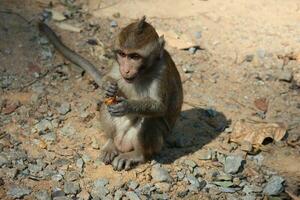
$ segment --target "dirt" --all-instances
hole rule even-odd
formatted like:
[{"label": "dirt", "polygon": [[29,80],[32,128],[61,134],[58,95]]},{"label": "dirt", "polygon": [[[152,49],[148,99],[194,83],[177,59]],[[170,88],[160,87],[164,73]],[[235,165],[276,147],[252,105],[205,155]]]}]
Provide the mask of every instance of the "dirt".
[{"label": "dirt", "polygon": [[[234,127],[236,121],[243,119],[255,123],[269,123],[280,122],[286,124],[288,128],[286,137],[281,142],[272,142],[263,146],[260,153],[265,158],[261,167],[285,177],[285,189],[297,194],[300,183],[300,142],[300,86],[295,78],[300,72],[300,61],[287,56],[292,53],[300,56],[300,2],[296,0],[277,1],[271,0],[260,1],[232,0],[228,1],[216,0],[190,0],[175,2],[170,0],[160,1],[149,0],[145,1],[126,0],[122,1],[94,0],[72,2],[66,5],[56,0],[51,2],[55,10],[61,12],[68,10],[73,14],[67,22],[83,29],[80,33],[60,29],[52,19],[49,23],[67,45],[96,64],[103,73],[109,68],[111,61],[109,48],[112,44],[113,38],[121,27],[144,15],[153,26],[163,32],[171,30],[179,36],[188,37],[195,45],[200,47],[195,53],[178,49],[169,41],[166,47],[173,57],[182,78],[184,90],[184,103],[181,116],[174,130],[170,143],[174,143],[174,138],[179,139],[182,144],[180,148],[166,146],[155,159],[172,172],[184,159],[191,159],[207,172],[213,168],[223,168],[211,161],[202,161],[198,159],[198,153],[204,150],[211,149],[226,155],[239,153],[240,147],[232,149],[232,144],[227,141],[230,134],[227,130]],[[97,105],[101,98],[101,91],[87,75],[81,76],[80,72],[47,44],[42,44],[36,25],[41,13],[48,8],[50,1],[33,0],[17,1],[1,0],[0,5],[0,112],[0,133],[7,135],[0,139],[5,148],[10,149],[16,148],[14,142],[20,142],[19,147],[27,152],[30,161],[41,157],[49,163],[58,158],[63,157],[73,160],[87,153],[91,158],[91,162],[85,163],[84,170],[79,181],[83,189],[90,190],[93,181],[99,178],[107,178],[110,182],[110,187],[136,179],[141,184],[151,183],[150,171],[153,163],[149,162],[129,171],[116,172],[111,167],[97,161],[100,150],[91,146],[95,137],[100,148],[103,144],[101,123],[98,119]],[[62,187],[62,183],[49,180],[31,180],[27,178],[7,178],[4,166],[0,171],[0,177],[6,181],[0,192],[0,199],[11,199],[7,194],[8,187],[16,183],[25,184],[35,191],[42,189],[51,190],[56,187]],[[43,146],[41,136],[32,130],[41,119],[52,117],[61,121],[54,130],[58,139]],[[19,105],[12,114],[3,114],[4,102],[19,102]],[[64,116],[59,116],[57,109],[62,102],[68,102],[71,106],[71,111]],[[180,183],[172,188],[169,192],[171,199],[177,198],[176,193],[184,186]],[[75,129],[75,134],[64,135],[59,132],[69,124]],[[201,191],[186,199],[197,198],[215,198]],[[265,99],[264,112],[256,106],[257,99]],[[67,166],[62,166],[63,170],[77,169],[73,161]],[[87,39],[95,39],[99,45],[87,45]],[[183,72],[186,67],[193,69],[190,73]],[[212,117],[206,115],[208,110],[214,113]],[[112,21],[117,22],[117,27],[110,26]],[[24,199],[34,198],[32,193]],[[238,193],[237,199],[242,198]]]}]

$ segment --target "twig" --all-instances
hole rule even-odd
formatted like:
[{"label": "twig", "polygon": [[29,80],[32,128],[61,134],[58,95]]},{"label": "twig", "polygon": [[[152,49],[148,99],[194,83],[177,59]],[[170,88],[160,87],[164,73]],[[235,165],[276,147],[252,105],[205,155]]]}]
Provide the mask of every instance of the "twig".
[{"label": "twig", "polygon": [[6,10],[0,10],[0,13],[8,14],[15,15],[19,17],[29,24],[30,24],[30,21],[28,20],[20,14],[18,13],[12,12],[14,11]]},{"label": "twig", "polygon": [[297,196],[290,191],[286,190],[284,191],[294,200],[300,200],[300,197]]},{"label": "twig", "polygon": [[38,81],[45,77],[50,73],[54,72],[56,68],[57,69],[59,67],[61,67],[61,65],[58,65],[49,70],[45,70],[47,71],[41,75],[37,78],[30,82],[25,84],[26,85],[21,86],[21,88],[14,88],[16,89],[20,89],[20,91],[21,91],[37,82]]}]

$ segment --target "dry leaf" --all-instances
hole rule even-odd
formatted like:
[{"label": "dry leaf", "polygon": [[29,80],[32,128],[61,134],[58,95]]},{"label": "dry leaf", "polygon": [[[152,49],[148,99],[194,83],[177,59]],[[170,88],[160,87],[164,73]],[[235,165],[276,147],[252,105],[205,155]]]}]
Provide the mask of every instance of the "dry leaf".
[{"label": "dry leaf", "polygon": [[62,22],[58,23],[55,24],[60,28],[64,30],[66,30],[74,32],[81,32],[81,28],[74,26],[73,25]]},{"label": "dry leaf", "polygon": [[266,98],[258,98],[260,99],[256,99],[254,102],[256,108],[264,112],[267,112],[268,108],[268,102]]},{"label": "dry leaf", "polygon": [[230,136],[230,141],[235,142],[239,144],[241,144],[246,141],[246,142],[250,142],[255,148],[257,148],[262,145],[264,141],[266,138],[270,138],[276,141],[279,141],[285,136],[287,128],[284,124],[278,123],[260,123],[254,124],[246,122],[243,120],[239,120],[234,126],[233,131]]},{"label": "dry leaf", "polygon": [[166,39],[167,44],[171,46],[182,50],[183,49],[190,49],[188,48],[199,46],[199,44],[197,44],[188,36],[184,34],[179,35],[173,31],[167,31],[157,30],[158,34],[160,35],[164,35],[165,41]]}]

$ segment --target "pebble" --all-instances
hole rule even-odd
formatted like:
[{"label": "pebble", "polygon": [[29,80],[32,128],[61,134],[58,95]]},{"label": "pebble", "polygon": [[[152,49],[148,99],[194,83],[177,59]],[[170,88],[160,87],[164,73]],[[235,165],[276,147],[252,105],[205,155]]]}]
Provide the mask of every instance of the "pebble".
[{"label": "pebble", "polygon": [[56,174],[54,175],[50,178],[54,181],[57,181],[58,182],[62,180],[63,178],[64,177],[60,174]]},{"label": "pebble", "polygon": [[41,165],[33,164],[29,164],[28,166],[28,170],[29,170],[31,174],[35,174],[41,171],[42,171],[43,166]]},{"label": "pebble", "polygon": [[188,166],[192,168],[194,168],[198,165],[192,160],[188,159],[183,161],[185,162],[184,163]]},{"label": "pebble", "polygon": [[242,197],[242,200],[256,200],[256,196],[252,194],[247,194],[246,196]]},{"label": "pebble", "polygon": [[121,200],[125,192],[122,190],[117,190],[114,194],[114,200]]},{"label": "pebble", "polygon": [[186,190],[177,192],[177,197],[182,198],[183,198],[188,195],[189,191],[187,188]]},{"label": "pebble", "polygon": [[52,196],[51,194],[52,198],[61,197],[65,196],[65,192],[59,188],[54,188],[52,192]]},{"label": "pebble", "polygon": [[191,175],[187,175],[186,177],[189,183],[194,186],[198,188],[199,186],[200,188],[200,184],[198,180],[195,176]]},{"label": "pebble", "polygon": [[104,187],[110,182],[106,179],[104,178],[100,178],[102,179],[98,179],[94,181],[94,188],[98,188],[99,186],[99,188]]},{"label": "pebble", "polygon": [[7,195],[8,195],[14,198],[15,199],[19,199],[27,195],[31,194],[32,190],[29,188],[25,186],[11,186],[8,190]]},{"label": "pebble", "polygon": [[199,168],[201,167],[195,167],[193,171],[193,175],[197,177],[200,176],[204,175],[203,174],[203,171]]},{"label": "pebble", "polygon": [[70,171],[72,172],[67,172],[65,176],[65,180],[69,182],[72,181],[78,180],[80,178],[80,174],[79,173],[75,171]]},{"label": "pebble", "polygon": [[225,162],[224,171],[227,173],[231,174],[235,174],[239,171],[242,166],[242,162],[244,161],[242,157],[240,156],[236,156],[230,155],[232,156],[227,156]]},{"label": "pebble", "polygon": [[92,144],[91,145],[93,149],[100,149],[100,145],[97,139],[93,137],[92,140]]},{"label": "pebble", "polygon": [[193,73],[194,72],[194,68],[190,65],[187,64],[187,65],[182,66],[182,68],[185,74],[186,73]]},{"label": "pebble", "polygon": [[197,48],[195,47],[190,47],[188,51],[192,54],[195,54],[197,50]]},{"label": "pebble", "polygon": [[4,166],[2,165],[7,165],[11,163],[11,162],[8,158],[4,153],[0,153],[0,167]]},{"label": "pebble", "polygon": [[78,200],[90,200],[91,198],[91,196],[89,192],[84,190],[80,192],[77,196]]},{"label": "pebble", "polygon": [[292,72],[290,71],[281,71],[278,75],[278,79],[281,81],[291,82],[291,81],[293,77]]},{"label": "pebble", "polygon": [[81,171],[83,168],[84,164],[84,160],[81,158],[80,158],[76,160],[76,165]]},{"label": "pebble", "polygon": [[153,179],[154,182],[172,182],[172,178],[169,174],[169,172],[165,169],[157,165],[154,165],[152,168],[151,175]]},{"label": "pebble", "polygon": [[197,153],[197,155],[198,159],[201,160],[211,160],[212,158],[212,151],[210,150],[203,150]]},{"label": "pebble", "polygon": [[66,124],[64,127],[59,130],[59,133],[65,136],[72,136],[76,134],[76,129],[70,124]]},{"label": "pebble", "polygon": [[37,192],[36,191],[35,195],[34,195],[37,200],[51,200],[51,197],[48,191],[46,190],[41,190]]},{"label": "pebble", "polygon": [[61,115],[65,115],[69,112],[71,111],[71,105],[67,102],[63,102],[60,107],[57,108],[57,110]]},{"label": "pebble", "polygon": [[79,183],[75,182],[65,182],[64,187],[64,192],[67,194],[78,194],[76,193],[80,192],[80,187]]},{"label": "pebble", "polygon": [[92,193],[91,191],[91,196],[95,199],[99,198],[101,199],[105,199],[106,195],[109,194],[109,190],[107,188],[103,187],[96,187],[98,188],[93,188]]},{"label": "pebble", "polygon": [[252,62],[253,58],[254,60],[254,55],[252,54],[248,55],[246,55],[245,60],[247,62]]},{"label": "pebble", "polygon": [[140,200],[140,199],[136,193],[132,191],[128,191],[130,192],[126,192],[126,197],[130,199],[131,200]]},{"label": "pebble", "polygon": [[160,183],[156,183],[155,186],[159,192],[165,193],[170,191],[171,187],[171,184],[164,182],[158,182]]},{"label": "pebble", "polygon": [[110,26],[114,28],[118,26],[117,22],[113,20],[112,22],[111,20]]},{"label": "pebble", "polygon": [[47,131],[48,130],[52,130],[53,128],[51,121],[50,121],[46,119],[42,119],[39,123],[38,121],[38,124],[35,125],[35,128],[38,133]]},{"label": "pebble", "polygon": [[282,177],[278,176],[272,176],[265,187],[263,191],[264,194],[271,195],[277,195],[281,193],[284,189],[283,184],[285,180]]},{"label": "pebble", "polygon": [[250,160],[254,161],[255,163],[256,164],[260,166],[264,163],[263,162],[264,158],[262,154],[258,154],[253,156],[252,155],[248,155],[247,158]]},{"label": "pebble", "polygon": [[53,132],[48,132],[50,133],[43,134],[41,137],[46,141],[51,142],[55,142],[57,138],[55,133]]},{"label": "pebble", "polygon": [[138,188],[139,185],[140,184],[135,181],[130,181],[128,184],[128,188],[132,190],[134,190]]},{"label": "pebble", "polygon": [[196,39],[200,39],[202,37],[202,33],[200,31],[196,31],[198,32],[194,32],[196,33],[194,34]]}]

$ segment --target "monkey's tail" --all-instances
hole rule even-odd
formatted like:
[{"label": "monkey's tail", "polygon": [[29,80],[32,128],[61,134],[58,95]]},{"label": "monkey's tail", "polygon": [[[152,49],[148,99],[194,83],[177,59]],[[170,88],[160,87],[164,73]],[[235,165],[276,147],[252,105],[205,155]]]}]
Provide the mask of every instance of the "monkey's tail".
[{"label": "monkey's tail", "polygon": [[73,63],[84,69],[86,72],[90,74],[95,82],[100,86],[101,86],[101,80],[102,76],[101,74],[95,66],[87,60],[73,51],[62,43],[62,42],[54,32],[49,26],[42,22],[39,22],[38,26],[40,31],[41,32],[47,36],[47,37],[57,50],[65,57]]}]

